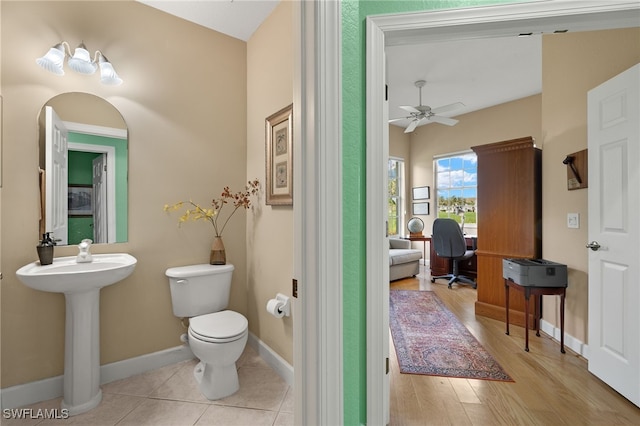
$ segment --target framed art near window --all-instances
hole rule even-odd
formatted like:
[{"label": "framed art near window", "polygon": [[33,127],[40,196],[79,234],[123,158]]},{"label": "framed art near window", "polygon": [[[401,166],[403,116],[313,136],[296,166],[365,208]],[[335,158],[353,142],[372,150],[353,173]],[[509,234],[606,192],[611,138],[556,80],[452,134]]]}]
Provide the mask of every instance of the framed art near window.
[{"label": "framed art near window", "polygon": [[413,198],[414,200],[418,200],[429,199],[430,197],[430,187],[428,186],[424,186],[420,187],[414,187],[413,190]]},{"label": "framed art near window", "polygon": [[293,123],[292,118],[293,106],[292,104],[266,118],[266,205],[293,205],[293,166],[292,162],[293,158],[292,152],[293,144]]},{"label": "framed art near window", "polygon": [[418,203],[413,203],[413,214],[416,215],[429,215],[429,202],[422,202]]}]

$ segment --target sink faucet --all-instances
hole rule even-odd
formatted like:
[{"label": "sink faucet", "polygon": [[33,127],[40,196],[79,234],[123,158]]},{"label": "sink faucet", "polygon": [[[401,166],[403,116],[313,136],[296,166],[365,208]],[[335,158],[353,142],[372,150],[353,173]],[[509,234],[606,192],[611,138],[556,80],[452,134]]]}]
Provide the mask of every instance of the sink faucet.
[{"label": "sink faucet", "polygon": [[78,246],[80,251],[76,259],[76,263],[87,263],[92,262],[93,259],[91,254],[89,251],[92,240],[90,239],[83,239]]}]

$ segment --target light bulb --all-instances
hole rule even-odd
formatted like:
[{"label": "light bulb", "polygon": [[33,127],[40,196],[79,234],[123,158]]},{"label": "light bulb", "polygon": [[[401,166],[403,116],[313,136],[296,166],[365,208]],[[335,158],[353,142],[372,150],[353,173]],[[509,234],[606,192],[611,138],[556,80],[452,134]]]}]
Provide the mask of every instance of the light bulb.
[{"label": "light bulb", "polygon": [[99,65],[101,73],[101,83],[108,85],[118,85],[122,84],[123,80],[118,76],[114,69],[112,65],[104,55],[100,54],[99,61]]},{"label": "light bulb", "polygon": [[36,59],[36,63],[48,71],[58,75],[64,75],[63,64],[65,56],[65,52],[62,43],[60,43],[49,49],[49,51],[43,57]]},{"label": "light bulb", "polygon": [[91,60],[90,54],[85,45],[82,42],[75,50],[73,57],[68,60],[68,65],[75,71],[79,73],[86,74],[92,74],[97,70],[97,65],[93,62]]}]

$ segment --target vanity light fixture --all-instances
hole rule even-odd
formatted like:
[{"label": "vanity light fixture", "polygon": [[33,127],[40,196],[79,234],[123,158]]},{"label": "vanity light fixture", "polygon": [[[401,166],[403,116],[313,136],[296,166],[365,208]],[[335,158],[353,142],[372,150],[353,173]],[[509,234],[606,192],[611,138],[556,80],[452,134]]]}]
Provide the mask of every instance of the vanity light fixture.
[{"label": "vanity light fixture", "polygon": [[64,75],[64,71],[63,67],[65,56],[69,56],[68,63],[69,67],[75,71],[82,74],[93,74],[99,67],[101,76],[100,79],[101,83],[108,85],[119,85],[124,81],[118,76],[113,67],[104,54],[97,50],[92,61],[91,56],[84,43],[80,43],[76,49],[73,56],[71,54],[69,44],[64,41],[52,46],[45,55],[36,59],[36,63],[46,70],[58,75]]}]

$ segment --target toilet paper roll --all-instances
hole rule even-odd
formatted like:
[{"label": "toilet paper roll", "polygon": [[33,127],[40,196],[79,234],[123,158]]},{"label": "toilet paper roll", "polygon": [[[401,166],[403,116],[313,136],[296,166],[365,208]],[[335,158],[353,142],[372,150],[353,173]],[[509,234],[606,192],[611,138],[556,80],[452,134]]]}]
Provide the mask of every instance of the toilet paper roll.
[{"label": "toilet paper roll", "polygon": [[266,308],[268,312],[277,318],[282,318],[285,314],[282,308],[283,308],[284,304],[282,301],[275,299],[270,299],[267,304]]}]

